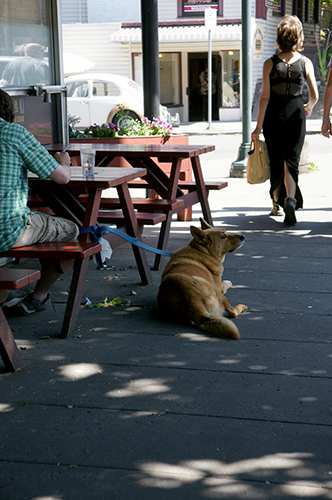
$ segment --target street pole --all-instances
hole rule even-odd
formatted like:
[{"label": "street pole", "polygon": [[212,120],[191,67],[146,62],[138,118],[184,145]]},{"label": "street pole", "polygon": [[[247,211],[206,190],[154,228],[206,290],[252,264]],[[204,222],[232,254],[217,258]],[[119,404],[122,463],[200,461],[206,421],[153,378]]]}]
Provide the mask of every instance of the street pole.
[{"label": "street pole", "polygon": [[211,30],[216,28],[217,24],[217,13],[216,9],[206,8],[204,12],[205,26],[208,30],[208,93],[207,97],[208,101],[208,125],[207,129],[211,129],[212,113],[212,51]]},{"label": "street pole", "polygon": [[208,32],[208,125],[207,129],[211,129],[212,115],[212,60],[211,33],[211,29],[209,29]]},{"label": "street pole", "polygon": [[160,86],[159,63],[159,51],[158,28],[158,0],[141,0],[141,13],[142,35],[142,52],[143,74],[144,108],[144,115],[151,120],[155,117],[160,118]]},{"label": "street pole", "polygon": [[250,148],[251,128],[251,100],[252,96],[251,87],[252,78],[251,65],[251,15],[250,8],[252,3],[247,0],[242,0],[242,64],[241,79],[242,117],[242,143],[238,152],[238,158],[231,164],[230,177],[238,177],[242,178],[246,176],[248,152]]}]

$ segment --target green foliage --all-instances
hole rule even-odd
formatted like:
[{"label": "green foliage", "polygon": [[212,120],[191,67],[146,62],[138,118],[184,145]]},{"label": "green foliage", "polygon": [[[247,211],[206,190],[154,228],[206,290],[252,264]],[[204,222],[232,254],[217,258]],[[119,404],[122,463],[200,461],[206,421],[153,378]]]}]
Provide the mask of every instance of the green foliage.
[{"label": "green foliage", "polygon": [[130,306],[131,302],[130,300],[124,298],[118,297],[113,298],[113,299],[108,302],[108,299],[106,295],[104,298],[103,296],[103,302],[96,303],[92,303],[85,306],[85,308],[90,309],[97,308],[112,307],[119,306],[126,307]]},{"label": "green foliage", "polygon": [[172,126],[157,118],[150,120],[147,118],[137,119],[135,120],[129,116],[129,110],[120,106],[117,115],[119,126],[115,125],[111,123],[99,125],[96,123],[87,128],[82,132],[73,129],[80,120],[79,118],[68,115],[69,133],[69,138],[109,137],[128,136],[148,136],[157,135],[168,136],[172,134]]},{"label": "green foliage", "polygon": [[331,34],[329,30],[328,33],[320,33],[320,37],[326,37],[325,45],[324,48],[321,48],[317,33],[313,32],[315,38],[317,49],[318,64],[317,67],[317,75],[322,84],[326,84],[328,72],[327,65],[329,61],[331,49],[330,38]]},{"label": "green foliage", "polygon": [[84,130],[84,134],[88,137],[116,137],[118,132],[118,128],[117,126],[112,124],[113,123],[109,123],[107,124],[103,124],[100,126],[96,124],[92,125]]}]

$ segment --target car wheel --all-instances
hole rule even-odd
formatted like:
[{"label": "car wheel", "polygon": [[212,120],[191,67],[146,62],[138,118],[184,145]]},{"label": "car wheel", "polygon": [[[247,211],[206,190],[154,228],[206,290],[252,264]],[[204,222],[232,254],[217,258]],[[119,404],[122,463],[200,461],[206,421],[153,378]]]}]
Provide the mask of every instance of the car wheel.
[{"label": "car wheel", "polygon": [[112,120],[112,123],[120,128],[125,127],[130,125],[131,121],[130,119],[136,120],[141,118],[134,112],[132,111],[129,111],[127,116],[123,117],[122,117],[120,113],[115,114]]}]

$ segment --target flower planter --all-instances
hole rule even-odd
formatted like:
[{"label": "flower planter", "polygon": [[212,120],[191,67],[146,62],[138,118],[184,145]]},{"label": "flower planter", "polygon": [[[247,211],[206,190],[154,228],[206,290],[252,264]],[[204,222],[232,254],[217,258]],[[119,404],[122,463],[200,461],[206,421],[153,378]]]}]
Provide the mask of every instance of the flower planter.
[{"label": "flower planter", "polygon": [[[142,136],[99,138],[75,139],[70,139],[69,143],[77,143],[82,144],[87,143],[106,144],[104,143],[113,144],[142,144],[189,145],[189,135],[182,135],[160,136],[154,135],[156,136]],[[186,159],[182,161],[180,176],[180,180],[187,181],[192,181],[192,169],[190,159]],[[178,220],[184,221],[188,221],[192,220],[192,207],[189,207],[178,213]],[[113,167],[130,167],[130,164],[123,158],[119,157],[114,159],[107,165]],[[171,168],[171,162],[159,163],[157,158],[152,158],[166,174],[170,174]]]}]

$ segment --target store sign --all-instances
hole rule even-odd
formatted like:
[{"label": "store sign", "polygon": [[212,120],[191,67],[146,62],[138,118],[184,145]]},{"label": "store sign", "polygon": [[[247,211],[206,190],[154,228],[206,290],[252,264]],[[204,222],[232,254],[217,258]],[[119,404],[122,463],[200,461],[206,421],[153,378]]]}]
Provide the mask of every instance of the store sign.
[{"label": "store sign", "polygon": [[281,2],[282,4],[282,0],[265,0],[265,6],[268,8],[272,9],[272,11],[281,13],[282,7]]},{"label": "store sign", "polygon": [[211,0],[183,0],[183,5],[184,13],[204,12],[207,8],[209,8],[218,10],[219,5],[219,1]]},{"label": "store sign", "polygon": [[262,60],[263,58],[263,51],[264,31],[264,27],[261,25],[257,25],[254,35],[252,53],[252,59],[255,60]]},{"label": "store sign", "polygon": [[204,12],[205,22],[205,26],[208,30],[212,30],[216,28],[217,24],[217,12],[215,9],[207,8]]}]

